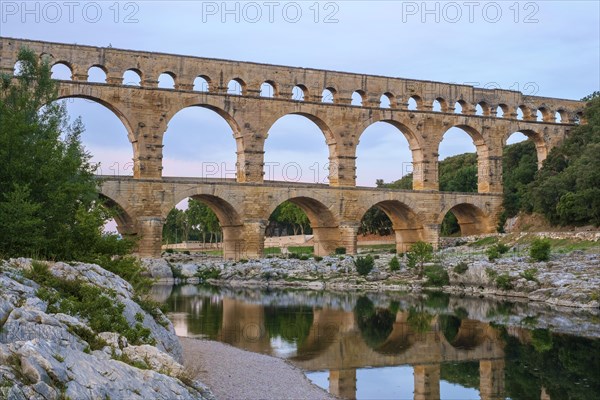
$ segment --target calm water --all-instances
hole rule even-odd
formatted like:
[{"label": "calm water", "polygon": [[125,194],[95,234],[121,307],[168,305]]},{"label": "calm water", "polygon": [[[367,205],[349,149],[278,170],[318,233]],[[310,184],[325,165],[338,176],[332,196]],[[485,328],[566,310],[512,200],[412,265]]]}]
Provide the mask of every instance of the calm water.
[{"label": "calm water", "polygon": [[182,286],[158,286],[154,288],[155,299],[168,303],[172,320],[178,335],[218,340],[243,349],[285,358],[305,371],[309,379],[330,392],[347,399],[528,399],[554,400],[573,399],[592,400],[600,398],[600,325],[598,315],[586,313],[560,315],[542,306],[453,297],[440,294],[419,295],[381,294],[360,295],[296,290],[275,290],[221,289],[213,287],[186,285]]}]

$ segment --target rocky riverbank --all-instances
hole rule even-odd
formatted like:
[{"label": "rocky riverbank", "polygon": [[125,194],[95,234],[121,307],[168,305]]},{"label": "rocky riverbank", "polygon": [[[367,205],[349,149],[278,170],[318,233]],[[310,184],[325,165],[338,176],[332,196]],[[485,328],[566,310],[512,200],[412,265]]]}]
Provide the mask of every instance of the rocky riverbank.
[{"label": "rocky riverbank", "polygon": [[[116,275],[92,264],[74,263],[38,263],[28,259],[14,259],[0,263],[0,323],[2,327],[0,338],[0,397],[12,399],[56,399],[60,398],[83,399],[214,399],[213,395],[205,385],[190,378],[181,364],[183,360],[182,349],[171,323],[158,309],[145,310],[139,303],[130,284]],[[107,305],[99,309],[89,309],[100,304]]]},{"label": "rocky riverbank", "polygon": [[552,254],[549,261],[534,262],[527,256],[526,247],[515,245],[508,253],[490,262],[484,248],[476,248],[460,244],[441,250],[434,261],[426,265],[439,267],[448,277],[434,284],[427,276],[420,277],[407,267],[406,255],[398,256],[400,268],[393,272],[389,266],[393,254],[381,252],[374,254],[375,268],[365,276],[358,275],[354,257],[343,255],[303,259],[276,257],[234,262],[201,255],[168,254],[162,259],[145,261],[154,275],[166,281],[178,281],[192,283],[204,281],[221,286],[244,287],[298,287],[319,290],[350,290],[419,292],[423,290],[437,290],[460,295],[511,298],[535,302],[542,302],[556,306],[582,308],[598,310],[600,306],[600,256],[599,252],[577,250]]}]

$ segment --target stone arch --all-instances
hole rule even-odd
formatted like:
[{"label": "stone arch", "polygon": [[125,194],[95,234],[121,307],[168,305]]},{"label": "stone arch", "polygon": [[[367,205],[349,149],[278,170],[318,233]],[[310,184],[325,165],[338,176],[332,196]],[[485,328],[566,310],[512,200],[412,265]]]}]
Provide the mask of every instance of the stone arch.
[{"label": "stone arch", "polygon": [[[53,61],[51,66],[51,70],[53,70],[57,66],[62,66],[67,68],[71,76],[67,79],[69,80],[73,80],[74,76],[74,68],[73,64],[67,61],[60,60],[58,61]],[[51,71],[54,75],[55,71]],[[55,79],[59,79],[57,78],[52,78]]]},{"label": "stone arch", "polygon": [[465,115],[470,114],[469,103],[461,99],[460,99],[455,102],[454,107],[454,113],[458,114],[462,114]]},{"label": "stone arch", "polygon": [[[176,74],[170,71],[162,71],[157,78],[158,83],[159,82],[158,87],[169,89],[175,89],[177,86],[177,79]],[[160,86],[161,84],[161,79],[163,76],[167,78],[167,80],[172,82],[166,82],[165,85],[167,86]]]},{"label": "stone arch", "polygon": [[292,100],[301,101],[307,101],[309,98],[309,93],[308,89],[305,85],[301,84],[296,84],[292,89]]},{"label": "stone arch", "polygon": [[127,203],[121,199],[117,199],[101,192],[99,194],[102,205],[110,210],[113,218],[117,225],[117,231],[123,236],[131,237],[137,235],[138,233],[133,211],[123,205]]},{"label": "stone arch", "polygon": [[[284,117],[288,115],[298,115],[304,117],[308,119],[315,124],[321,131],[329,148],[330,157],[337,155],[337,151],[335,147],[336,142],[336,138],[333,132],[329,126],[322,117],[318,116],[310,112],[299,111],[295,112],[286,112],[282,114],[278,115],[274,115],[271,120],[272,122],[266,125],[267,127],[267,133],[277,121]],[[264,139],[266,140],[268,136]]]},{"label": "stone arch", "polygon": [[357,212],[361,219],[367,211],[372,207],[376,207],[382,210],[392,222],[392,229],[394,230],[396,243],[396,249],[398,253],[409,251],[411,245],[416,242],[425,240],[425,234],[422,220],[414,210],[414,206],[410,205],[409,202],[405,202],[400,200],[389,200],[387,199],[371,202]]},{"label": "stone arch", "polygon": [[568,113],[565,109],[561,108],[560,108],[556,110],[555,115],[555,122],[558,123],[569,123],[568,114]]},{"label": "stone arch", "polygon": [[[136,68],[130,68],[126,70],[125,70],[123,74],[122,79],[123,85],[136,86],[142,86],[143,78],[144,80],[144,75],[140,69]],[[131,72],[137,75],[137,77],[139,81],[139,83],[134,83],[129,81],[125,81],[131,79],[126,77],[127,72]]]},{"label": "stone arch", "polygon": [[309,220],[314,236],[314,255],[321,256],[332,254],[340,242],[340,236],[338,218],[325,204],[325,200],[317,198],[316,196],[308,196],[297,193],[291,193],[287,191],[276,197],[266,209],[264,215],[266,221],[278,206],[284,202],[288,201],[294,204],[304,211]]},{"label": "stone arch", "polygon": [[366,92],[360,89],[355,91],[352,94],[352,101],[351,105],[358,106],[363,106],[365,105],[366,97]]},{"label": "stone arch", "polygon": [[[275,98],[279,97],[279,93],[277,84],[272,80],[266,80],[261,84],[260,95],[262,97],[271,98]],[[265,91],[267,92],[262,92]]]},{"label": "stone arch", "polygon": [[443,98],[441,97],[437,97],[432,103],[432,110],[438,112],[444,112],[444,113],[448,112],[448,105],[447,101]]},{"label": "stone arch", "polygon": [[128,133],[128,138],[132,145],[135,140],[135,134],[134,136],[135,129],[126,115],[121,109],[114,105],[110,100],[106,100],[101,98],[86,94],[70,93],[60,94],[58,95],[57,100],[63,99],[74,98],[79,98],[92,101],[99,104],[103,106],[115,114],[124,125]]},{"label": "stone arch", "polygon": [[519,105],[516,110],[517,115],[516,119],[521,120],[528,120],[532,118],[532,113],[530,108],[525,105]]},{"label": "stone arch", "polygon": [[216,214],[223,233],[223,259],[234,259],[245,258],[247,251],[244,236],[244,227],[242,217],[237,210],[241,210],[241,204],[231,202],[225,199],[227,194],[226,188],[217,191],[206,188],[194,188],[175,194],[172,202],[165,203],[161,210],[163,222],[171,210],[183,200],[187,198],[192,198],[205,204]]},{"label": "stone arch", "polygon": [[[104,65],[98,64],[94,64],[89,67],[87,71],[88,78],[87,81],[89,82],[106,83],[106,82],[108,71]],[[97,70],[101,71],[104,75],[102,80],[100,81],[93,81],[92,75],[94,74],[95,70]]]},{"label": "stone arch", "polygon": [[390,92],[384,92],[380,97],[380,108],[396,108],[396,99],[394,95]]},{"label": "stone arch", "polygon": [[[231,79],[228,83],[227,90],[226,94],[231,95],[239,95],[243,96],[247,94],[246,92],[247,90],[246,88],[247,86],[245,81],[238,77]],[[239,85],[239,94],[237,89],[236,84]]]},{"label": "stone arch", "polygon": [[524,134],[527,138],[535,143],[537,156],[538,165],[538,169],[541,167],[549,152],[548,147],[544,139],[542,134],[531,129],[519,129],[519,130],[508,132],[502,139],[502,147],[506,146],[507,140],[515,133],[520,132]]},{"label": "stone arch", "polygon": [[337,91],[334,87],[330,86],[324,88],[322,92],[321,103],[336,103],[337,98]]},{"label": "stone arch", "polygon": [[410,110],[423,110],[423,100],[420,96],[415,94],[415,95],[410,96],[406,104],[407,109]]},{"label": "stone arch", "polygon": [[192,84],[193,84],[193,90],[195,91],[204,92],[208,92],[210,91],[211,79],[206,75],[198,75],[194,80]]},{"label": "stone arch", "polygon": [[461,236],[466,236],[494,232],[495,228],[490,218],[483,210],[476,205],[465,202],[460,202],[446,206],[438,217],[438,223],[441,224],[445,216],[448,212],[452,212],[458,220],[461,232]]},{"label": "stone arch", "polygon": [[476,115],[486,116],[490,116],[491,114],[491,109],[490,105],[486,102],[485,101],[481,101],[476,104]]},{"label": "stone arch", "polygon": [[496,117],[501,118],[505,118],[509,116],[508,114],[510,109],[509,108],[506,104],[500,103],[496,108]]},{"label": "stone arch", "polygon": [[536,111],[536,117],[537,121],[550,122],[555,122],[555,118],[550,109],[542,104]]}]

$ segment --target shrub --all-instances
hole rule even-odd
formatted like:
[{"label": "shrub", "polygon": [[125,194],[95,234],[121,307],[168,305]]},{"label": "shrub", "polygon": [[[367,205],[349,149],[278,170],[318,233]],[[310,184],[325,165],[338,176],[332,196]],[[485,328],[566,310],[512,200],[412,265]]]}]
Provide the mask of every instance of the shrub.
[{"label": "shrub", "polygon": [[323,260],[323,257],[319,256],[314,256],[314,260],[317,262],[319,262]]},{"label": "shrub", "polygon": [[537,278],[536,276],[538,271],[537,268],[528,268],[520,274],[521,276],[522,277],[528,281],[533,281],[537,282]]},{"label": "shrub", "polygon": [[346,248],[344,247],[337,247],[335,250],[335,254],[338,255],[346,254]]},{"label": "shrub", "polygon": [[454,266],[453,271],[458,274],[463,274],[468,270],[469,266],[464,262],[461,262]]},{"label": "shrub", "polygon": [[414,243],[411,247],[410,251],[407,253],[408,263],[408,267],[412,269],[417,269],[417,273],[420,278],[423,274],[423,267],[426,262],[430,261],[433,257],[433,246],[429,243],[420,241]]},{"label": "shrub", "polygon": [[301,260],[305,261],[309,259],[309,256],[307,255],[301,255],[299,258],[299,260]]},{"label": "shrub", "polygon": [[396,255],[390,261],[389,263],[389,267],[390,271],[396,271],[400,270],[400,263]]},{"label": "shrub", "polygon": [[504,254],[506,253],[510,250],[510,246],[507,245],[502,243],[499,243],[495,245],[497,249],[500,254]]},{"label": "shrub", "polygon": [[497,246],[492,246],[487,249],[486,254],[488,257],[489,261],[493,262],[494,261],[499,258],[500,258],[500,253],[498,250]]},{"label": "shrub", "polygon": [[370,255],[365,256],[367,257],[358,257],[353,261],[359,275],[364,276],[371,272],[374,266],[374,260],[372,256]]},{"label": "shrub", "polygon": [[512,278],[506,273],[504,273],[499,275],[495,278],[495,282],[497,287],[503,290],[508,290],[513,289]]},{"label": "shrub", "polygon": [[530,257],[536,261],[548,261],[550,257],[551,244],[550,240],[545,238],[544,239],[538,238],[532,241],[530,249]]},{"label": "shrub", "polygon": [[373,255],[374,259],[378,259],[381,257],[378,255],[374,255],[374,257]]},{"label": "shrub", "polygon": [[191,254],[189,250],[185,250],[184,249],[183,254],[188,255],[190,255]]},{"label": "shrub", "polygon": [[165,252],[169,254],[173,254],[174,253],[174,249],[170,248],[165,249]]},{"label": "shrub", "polygon": [[389,253],[392,254],[396,254],[397,252],[396,248],[391,248],[393,249],[389,249]]},{"label": "shrub", "polygon": [[436,264],[437,265],[427,266],[424,272],[427,278],[426,285],[431,286],[441,286],[448,285],[450,281],[449,280],[449,276],[446,270],[440,265]]},{"label": "shrub", "polygon": [[209,267],[211,268],[202,269],[198,271],[195,275],[197,277],[203,282],[204,282],[210,279],[218,279],[220,276],[220,270],[214,267]]},{"label": "shrub", "polygon": [[288,255],[288,258],[293,259],[299,259],[299,254],[294,252],[290,252]]}]

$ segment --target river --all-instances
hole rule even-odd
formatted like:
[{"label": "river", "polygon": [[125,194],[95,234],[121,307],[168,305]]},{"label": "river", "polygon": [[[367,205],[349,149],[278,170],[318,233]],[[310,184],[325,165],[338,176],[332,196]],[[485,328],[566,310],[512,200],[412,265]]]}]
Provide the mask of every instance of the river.
[{"label": "river", "polygon": [[304,371],[309,380],[343,399],[532,399],[548,400],[577,399],[595,400],[600,393],[600,322],[597,311],[560,312],[544,306],[475,298],[460,298],[434,292],[420,295],[396,293],[339,293],[303,290],[273,290],[220,288],[209,286],[183,285],[179,286],[154,286],[154,298],[167,304],[170,318],[179,336],[206,338],[223,342],[242,349],[284,358]]}]

